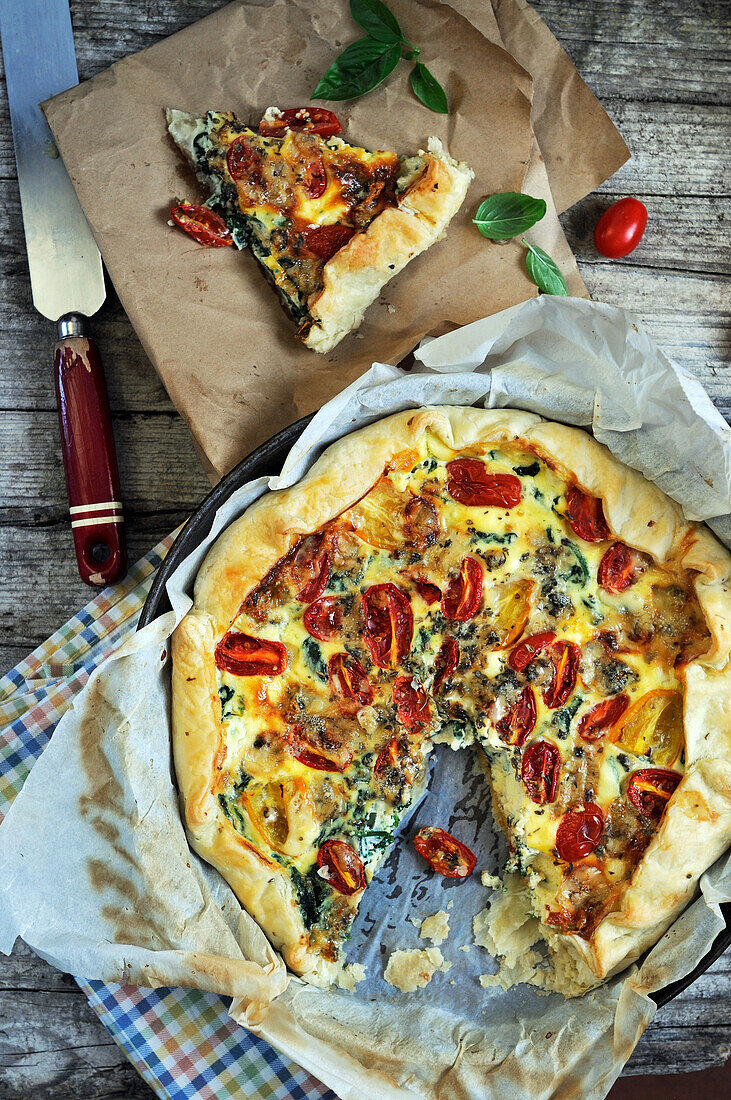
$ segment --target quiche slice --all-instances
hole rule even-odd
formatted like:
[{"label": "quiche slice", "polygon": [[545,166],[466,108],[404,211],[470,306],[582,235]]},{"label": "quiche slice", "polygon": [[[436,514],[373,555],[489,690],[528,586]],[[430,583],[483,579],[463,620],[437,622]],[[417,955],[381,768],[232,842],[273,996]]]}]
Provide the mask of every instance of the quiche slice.
[{"label": "quiche slice", "polygon": [[446,227],[464,200],[473,172],[448,156],[437,139],[430,139],[428,151],[409,157],[351,146],[338,136],[341,126],[333,113],[316,107],[283,111],[269,107],[257,130],[251,129],[230,112],[208,112],[204,118],[170,109],[167,114],[169,132],[194,168],[209,197],[204,209],[185,202],[173,208],[172,219],[202,242],[249,248],[279,295],[282,304],[297,325],[297,335],[311,350],[328,352],[361,323],[365,311],[385,284],[409,262],[445,234]]},{"label": "quiche slice", "polygon": [[[436,740],[481,755],[496,812],[553,962],[557,990],[577,994],[626,965],[657,939],[691,897],[699,877],[731,841],[731,557],[704,527],[686,523],[678,506],[584,433],[520,411],[445,407],[399,413],[335,442],[294,488],[265,495],[219,537],[197,575],[194,606],[173,638],[173,740],[176,769],[191,845],[220,871],[294,971],[321,985],[338,975],[340,952],[364,889],[399,836],[399,818],[425,788],[428,756]],[[475,857],[438,822],[422,821],[415,847],[438,872],[467,878]]]}]

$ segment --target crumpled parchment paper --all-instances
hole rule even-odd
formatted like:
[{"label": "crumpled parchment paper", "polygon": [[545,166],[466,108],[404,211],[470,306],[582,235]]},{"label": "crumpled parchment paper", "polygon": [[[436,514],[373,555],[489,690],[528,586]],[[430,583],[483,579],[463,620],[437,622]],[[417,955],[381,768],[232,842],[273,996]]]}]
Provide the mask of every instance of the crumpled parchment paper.
[{"label": "crumpled parchment paper", "polygon": [[[100,668],[63,719],[0,828],[0,949],[8,953],[18,935],[56,967],[92,978],[152,985],[188,984],[234,997],[230,1013],[350,1100],[496,1098],[500,1099],[604,1098],[655,1010],[647,994],[691,971],[723,926],[718,904],[731,898],[731,860],[726,856],[702,877],[700,894],[644,960],[598,990],[572,1002],[528,987],[482,988],[476,978],[497,968],[485,950],[473,944],[472,919],[495,895],[476,876],[459,884],[430,875],[405,843],[399,843],[365,894],[346,955],[367,965],[368,976],[352,993],[317,990],[292,977],[220,877],[188,850],[179,816],[170,759],[168,639],[174,624],[189,608],[192,582],[211,541],[268,486],[261,478],[237,491],[218,512],[210,538],[177,571],[168,584],[173,610],[136,635]],[[380,363],[321,410],[292,450],[272,488],[292,484],[330,441],[378,417],[425,403],[514,405],[592,429],[612,449],[681,501],[692,518],[708,519],[728,544],[731,491],[731,434],[700,386],[662,356],[630,314],[601,304],[543,297],[424,344],[410,374]],[[495,872],[506,848],[489,815],[487,789],[473,754],[439,746],[430,767],[439,776],[400,832],[407,838],[419,822],[441,820],[476,851],[479,869]],[[440,909],[448,911],[452,933],[440,949],[452,966],[422,990],[403,995],[383,981],[383,967],[393,949],[425,947],[412,923]]]}]

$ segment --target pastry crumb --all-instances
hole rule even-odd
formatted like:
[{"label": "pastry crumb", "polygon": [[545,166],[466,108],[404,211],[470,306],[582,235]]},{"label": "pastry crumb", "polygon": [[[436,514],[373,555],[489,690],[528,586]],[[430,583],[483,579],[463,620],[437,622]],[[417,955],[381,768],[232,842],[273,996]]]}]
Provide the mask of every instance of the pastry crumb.
[{"label": "pastry crumb", "polygon": [[337,983],[340,988],[353,993],[356,984],[364,980],[366,976],[366,971],[364,966],[359,963],[353,963],[344,966],[338,975],[337,979]]},{"label": "pastry crumb", "polygon": [[472,945],[461,945],[459,948],[460,951],[465,952],[469,951],[471,946]]},{"label": "pastry crumb", "polygon": [[502,881],[499,876],[493,875],[486,871],[483,871],[481,875],[481,881],[482,885],[488,888],[498,888],[502,885]]},{"label": "pastry crumb", "polygon": [[427,985],[437,970],[444,972],[451,968],[451,963],[444,959],[438,947],[434,947],[424,950],[397,950],[391,954],[384,972],[384,980],[402,992],[412,992]]},{"label": "pastry crumb", "polygon": [[396,307],[391,304],[392,303],[387,303],[387,309],[390,314],[394,314],[396,311]]},{"label": "pastry crumb", "polygon": [[421,939],[428,939],[436,946],[440,945],[448,938],[450,929],[448,915],[444,909],[439,911],[427,917],[421,922],[421,926],[419,934]]}]

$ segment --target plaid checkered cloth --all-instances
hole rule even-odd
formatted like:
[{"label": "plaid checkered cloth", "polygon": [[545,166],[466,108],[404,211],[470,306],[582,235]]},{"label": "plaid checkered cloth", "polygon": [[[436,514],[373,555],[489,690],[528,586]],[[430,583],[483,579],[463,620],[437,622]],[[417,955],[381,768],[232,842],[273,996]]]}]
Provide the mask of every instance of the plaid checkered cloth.
[{"label": "plaid checkered cloth", "polygon": [[[134,1066],[158,1096],[172,1100],[195,1097],[210,1100],[247,1097],[256,1100],[338,1100],[331,1090],[230,1019],[227,999],[192,989],[150,989],[76,979],[98,1016]],[[136,564],[122,584],[104,590],[0,681],[0,822],[18,793],[75,694],[79,692],[95,668],[134,630],[155,573],[175,538],[175,531]]]}]

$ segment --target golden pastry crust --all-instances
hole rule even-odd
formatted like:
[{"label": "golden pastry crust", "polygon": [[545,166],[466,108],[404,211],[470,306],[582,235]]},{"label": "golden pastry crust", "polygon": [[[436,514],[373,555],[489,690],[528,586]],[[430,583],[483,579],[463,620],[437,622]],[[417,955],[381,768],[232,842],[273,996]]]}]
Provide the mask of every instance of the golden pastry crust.
[{"label": "golden pastry crust", "polygon": [[295,487],[263,496],[218,538],[197,576],[194,607],[177,628],[173,640],[173,747],[188,832],[193,848],[222,872],[246,907],[282,951],[289,967],[319,983],[332,979],[333,965],[307,949],[305,929],[288,880],[281,870],[241,840],[223,814],[214,795],[222,711],[215,685],[214,646],[235,620],[244,597],[289,550],[300,536],[314,531],[365,495],[395,456],[410,452],[427,431],[431,441],[457,451],[512,441],[536,453],[585,490],[600,498],[613,536],[651,555],[659,565],[671,564],[697,570],[696,593],[711,636],[710,649],[687,665],[684,716],[686,739],[685,773],[618,909],[602,919],[589,939],[545,928],[545,934],[566,974],[583,964],[599,980],[628,964],[660,936],[691,897],[700,876],[731,842],[731,668],[731,557],[706,529],[687,522],[678,506],[637,472],[620,463],[585,431],[547,422],[527,412],[443,406],[403,412],[377,422],[332,444]]},{"label": "golden pastry crust", "polygon": [[378,295],[384,285],[418,255],[442,237],[448,224],[463,202],[473,174],[467,166],[448,157],[439,142],[432,138],[429,143],[429,152],[418,152],[424,161],[424,169],[407,190],[399,196],[397,206],[383,210],[363,232],[359,233],[326,264],[323,271],[323,289],[310,299],[309,306],[312,321],[303,342],[319,353],[328,352],[348,333],[360,325],[365,311]]}]

